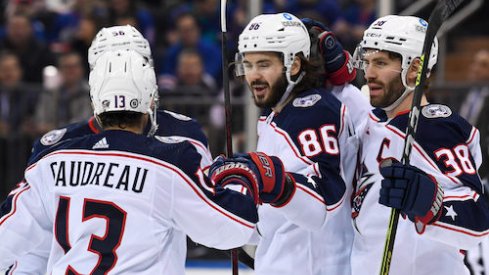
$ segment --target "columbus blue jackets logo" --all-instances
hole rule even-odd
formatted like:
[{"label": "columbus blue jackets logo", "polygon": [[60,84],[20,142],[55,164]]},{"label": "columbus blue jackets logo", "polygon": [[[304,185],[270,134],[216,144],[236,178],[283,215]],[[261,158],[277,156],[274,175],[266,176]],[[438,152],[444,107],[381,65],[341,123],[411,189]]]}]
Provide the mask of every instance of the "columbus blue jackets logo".
[{"label": "columbus blue jackets logo", "polygon": [[303,97],[296,98],[293,102],[293,106],[296,107],[308,107],[312,106],[318,102],[321,98],[322,97],[318,94],[312,94],[314,95],[310,95]]},{"label": "columbus blue jackets logo", "polygon": [[58,129],[50,131],[44,135],[43,136],[40,140],[41,144],[45,146],[49,146],[54,144],[61,140],[62,138],[65,134],[67,130],[68,129],[64,128],[62,129]]},{"label": "columbus blue jackets logo", "polygon": [[448,106],[437,104],[433,104],[423,107],[422,112],[422,114],[427,118],[437,118],[444,117],[442,118],[449,117],[452,113],[452,112]]},{"label": "columbus blue jackets logo", "polygon": [[352,198],[352,218],[354,219],[358,216],[362,206],[364,200],[371,187],[373,186],[374,182],[372,179],[373,173],[368,172],[368,171],[365,165],[363,163],[362,168],[360,183],[355,193]]}]

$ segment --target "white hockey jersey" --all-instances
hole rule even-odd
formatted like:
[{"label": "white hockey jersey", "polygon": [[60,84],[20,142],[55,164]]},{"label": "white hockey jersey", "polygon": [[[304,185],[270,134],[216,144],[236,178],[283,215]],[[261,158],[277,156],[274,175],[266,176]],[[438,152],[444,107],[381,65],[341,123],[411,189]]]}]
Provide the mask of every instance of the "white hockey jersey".
[{"label": "white hockey jersey", "polygon": [[[182,141],[186,141],[190,142],[201,156],[201,166],[203,169],[211,165],[212,157],[208,146],[207,139],[200,126],[195,120],[186,116],[166,110],[157,110],[157,122],[159,125],[155,134],[161,139],[171,142]],[[40,153],[51,146],[62,141],[87,135],[100,133],[102,130],[98,125],[93,116],[89,120],[71,124],[64,127],[50,131],[34,143],[32,150],[31,158],[35,158]],[[17,275],[44,275],[46,270],[51,242],[51,237],[47,236],[43,245],[25,255],[16,262],[7,273],[7,275],[15,273]],[[145,129],[145,135],[150,129],[149,123]]]},{"label": "white hockey jersey", "polygon": [[[414,144],[409,163],[424,171],[441,185],[444,190],[443,211],[439,220],[425,228],[425,232],[417,233],[413,222],[402,216],[399,220],[390,270],[391,274],[402,275],[469,274],[463,262],[464,251],[474,246],[489,234],[489,206],[481,194],[481,181],[476,171],[481,161],[478,131],[459,116],[452,113],[448,106],[432,104],[422,108]],[[380,186],[382,178],[379,172],[379,164],[383,159],[390,158],[401,160],[409,112],[403,112],[389,121],[382,110],[376,109],[369,117],[362,135],[361,178],[356,187],[352,207],[355,231],[354,243],[352,253],[352,271],[353,275],[379,274],[391,208],[378,204]]]},{"label": "white hockey jersey", "polygon": [[259,221],[257,228],[260,234],[255,257],[255,275],[276,275],[293,274],[310,275],[333,274],[339,275],[350,274],[350,249],[353,236],[351,224],[349,201],[354,168],[356,163],[357,139],[346,108],[330,92],[322,90],[311,90],[302,93],[290,103],[278,114],[273,112],[266,116],[262,116],[257,124],[259,137],[257,151],[262,151],[270,155],[276,155],[282,159],[286,170],[309,177],[309,186],[298,183],[296,192],[290,203],[280,209],[265,204],[259,207]]},{"label": "white hockey jersey", "polygon": [[185,248],[185,234],[189,235],[195,241],[211,247],[227,249],[245,244],[254,230],[258,215],[252,198],[231,190],[214,187],[204,175],[200,166],[200,156],[189,142],[166,143],[124,131],[108,131],[63,142],[41,153],[26,170],[25,179],[9,198],[9,202],[1,209],[0,230],[0,269],[6,268],[27,252],[42,244],[44,235],[53,236],[47,273],[55,274],[184,274]]}]

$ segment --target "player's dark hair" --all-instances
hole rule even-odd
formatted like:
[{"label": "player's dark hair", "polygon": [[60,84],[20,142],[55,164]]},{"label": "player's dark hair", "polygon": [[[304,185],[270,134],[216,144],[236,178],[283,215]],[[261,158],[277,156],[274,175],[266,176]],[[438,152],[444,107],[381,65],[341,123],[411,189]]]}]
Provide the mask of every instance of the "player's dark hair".
[{"label": "player's dark hair", "polygon": [[[312,58],[308,61],[300,52],[297,56],[301,59],[301,72],[305,72],[303,79],[294,87],[293,92],[295,94],[299,94],[302,92],[310,89],[323,87],[325,74],[324,68],[324,64],[321,58]],[[295,80],[294,78],[291,79]]]},{"label": "player's dark hair", "polygon": [[136,127],[140,125],[144,114],[138,112],[124,111],[114,111],[112,112],[107,112],[99,114],[98,117],[101,124],[102,128],[113,127],[117,127],[123,129],[131,127]]},{"label": "player's dark hair", "polygon": [[402,63],[402,58],[401,54],[395,52],[387,51],[386,51],[388,54],[389,58],[394,60],[397,59],[401,60]]}]

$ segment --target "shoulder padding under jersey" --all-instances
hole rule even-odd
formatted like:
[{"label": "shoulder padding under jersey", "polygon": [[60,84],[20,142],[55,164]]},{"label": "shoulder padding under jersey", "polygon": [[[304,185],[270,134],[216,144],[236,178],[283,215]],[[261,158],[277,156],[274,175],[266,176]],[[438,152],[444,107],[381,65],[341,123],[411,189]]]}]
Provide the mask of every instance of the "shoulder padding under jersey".
[{"label": "shoulder padding under jersey", "polygon": [[207,138],[203,132],[200,124],[195,120],[189,117],[176,113],[169,111],[164,110],[160,110],[157,114],[157,121],[159,125],[158,129],[155,135],[160,136],[180,136],[196,140],[202,143],[204,146],[208,146]]},{"label": "shoulder padding under jersey", "polygon": [[[115,151],[126,152],[150,157],[158,159],[162,161],[170,163],[192,174],[199,168],[201,156],[189,142],[184,141],[176,143],[166,143],[156,139],[124,131],[111,131],[103,132],[99,134],[89,135],[82,137],[69,139],[59,143],[43,151],[32,159],[29,165],[33,164],[45,156],[57,151],[68,150],[86,150],[99,152],[106,151]],[[102,143],[105,146],[97,146]],[[184,169],[188,166],[189,169]]]},{"label": "shoulder padding under jersey", "polygon": [[40,153],[47,148],[62,141],[69,139],[80,137],[91,134],[97,133],[97,128],[93,128],[96,126],[90,125],[95,122],[93,116],[91,119],[84,121],[67,125],[65,127],[52,130],[45,134],[39,139],[34,142],[32,149],[31,155],[29,161],[36,157]]},{"label": "shoulder padding under jersey", "polygon": [[336,126],[338,132],[341,125],[343,107],[340,101],[329,92],[321,89],[314,89],[302,93],[286,106],[274,120],[279,128],[283,129],[288,132],[290,136],[296,136],[301,132],[308,129],[317,129],[326,124],[331,124]]}]

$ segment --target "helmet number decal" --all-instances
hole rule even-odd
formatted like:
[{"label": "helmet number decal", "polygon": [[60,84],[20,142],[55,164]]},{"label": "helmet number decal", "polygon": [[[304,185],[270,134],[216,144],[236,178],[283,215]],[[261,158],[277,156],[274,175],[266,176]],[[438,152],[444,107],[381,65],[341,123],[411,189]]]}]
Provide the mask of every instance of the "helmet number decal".
[{"label": "helmet number decal", "polygon": [[116,108],[123,108],[127,105],[126,104],[125,96],[121,95],[115,95],[114,106]]},{"label": "helmet number decal", "polygon": [[114,31],[112,32],[113,36],[124,36],[125,34],[126,33],[122,30],[117,30],[119,31]]},{"label": "helmet number decal", "polygon": [[251,30],[258,30],[260,28],[260,24],[258,23],[254,23],[250,24],[250,25],[248,29]]}]

